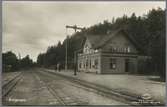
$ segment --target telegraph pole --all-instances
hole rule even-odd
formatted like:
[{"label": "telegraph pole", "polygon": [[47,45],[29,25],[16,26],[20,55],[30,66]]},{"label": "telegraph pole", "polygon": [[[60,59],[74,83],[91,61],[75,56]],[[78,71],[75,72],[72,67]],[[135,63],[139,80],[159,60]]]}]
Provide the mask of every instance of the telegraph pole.
[{"label": "telegraph pole", "polygon": [[19,52],[18,55],[18,59],[21,60],[21,56]]},{"label": "telegraph pole", "polygon": [[[83,28],[79,27],[75,26],[77,25],[72,26],[66,25],[66,33],[67,37],[66,42],[66,49],[65,62],[65,69],[67,72],[68,66],[67,67],[68,62],[67,64],[68,60],[68,37],[67,32],[68,28],[74,29],[75,33],[76,33],[77,30],[83,30]],[[76,58],[73,59],[76,60]],[[76,75],[76,73],[73,74]],[[76,56],[75,55],[75,57],[76,57]],[[75,62],[76,62],[76,61],[75,60]]]},{"label": "telegraph pole", "polygon": [[67,48],[68,44],[68,38],[67,31],[67,27],[66,29],[66,46],[65,59],[65,71],[67,71],[67,57],[68,59],[67,55],[68,53],[67,52],[68,46]]},{"label": "telegraph pole", "polygon": [[20,61],[21,63],[21,56],[19,52],[18,54],[18,62],[19,68],[21,66]]}]

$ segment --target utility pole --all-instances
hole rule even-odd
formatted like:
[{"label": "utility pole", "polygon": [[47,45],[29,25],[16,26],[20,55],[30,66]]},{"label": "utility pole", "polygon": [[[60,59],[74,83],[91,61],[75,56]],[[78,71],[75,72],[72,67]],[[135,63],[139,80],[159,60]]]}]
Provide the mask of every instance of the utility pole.
[{"label": "utility pole", "polygon": [[19,52],[18,54],[18,64],[20,68],[21,66],[21,56]]},{"label": "utility pole", "polygon": [[21,60],[21,56],[19,52],[18,55],[18,59]]},{"label": "utility pole", "polygon": [[75,67],[74,71],[74,75],[77,75],[78,66],[77,68],[78,65],[77,64],[78,56],[77,58],[78,53],[82,51],[82,49],[80,49],[75,51],[74,52],[74,67]]},{"label": "utility pole", "polygon": [[67,57],[68,59],[67,54],[68,42],[68,38],[67,29],[66,27],[66,46],[65,59],[65,71],[67,71]]},{"label": "utility pole", "polygon": [[[66,55],[65,60],[65,69],[67,72],[68,66],[67,67],[68,61],[68,37],[67,32],[68,28],[73,29],[74,29],[75,33],[76,33],[77,30],[82,30],[84,29],[75,25],[73,26],[66,25],[66,33],[67,37],[66,42],[66,53],[65,57]],[[76,60],[76,58],[73,59]],[[76,73],[73,74],[76,75]],[[76,62],[76,61],[75,60],[75,62]]]}]

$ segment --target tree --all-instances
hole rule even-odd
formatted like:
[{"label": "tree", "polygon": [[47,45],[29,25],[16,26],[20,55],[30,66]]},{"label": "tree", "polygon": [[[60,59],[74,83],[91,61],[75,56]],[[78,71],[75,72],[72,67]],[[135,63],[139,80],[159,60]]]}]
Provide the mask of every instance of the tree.
[{"label": "tree", "polygon": [[[91,26],[91,27],[85,29],[72,35],[68,39],[68,65],[73,63],[74,57],[74,51],[75,51],[82,48],[84,42],[86,37],[83,35],[88,34],[100,35],[104,35],[109,31],[113,31],[122,28],[124,28],[129,35],[133,36],[134,39],[142,46],[142,50],[144,50],[145,54],[152,57],[152,59],[149,64],[154,67],[147,67],[143,73],[147,72],[148,70],[150,74],[154,74],[155,72],[163,78],[165,78],[165,11],[159,8],[157,9],[151,9],[149,13],[142,16],[137,17],[134,12],[129,18],[127,15],[123,15],[122,17],[114,18],[113,17],[112,22],[107,21],[109,20],[104,20],[104,21]],[[39,54],[37,61],[38,63],[39,64],[47,66],[51,66],[60,62],[62,66],[64,66],[65,60],[65,50],[67,39],[65,39],[62,44],[60,41],[56,46],[50,46],[45,53]],[[150,69],[150,68],[155,68],[151,70]],[[142,73],[140,70],[139,73]]]},{"label": "tree", "polygon": [[2,58],[3,68],[4,73],[6,71],[14,71],[18,69],[18,60],[16,56],[13,52],[9,51],[7,52],[2,54]]},{"label": "tree", "polygon": [[161,77],[161,78],[165,80],[165,50],[166,50],[165,45],[165,39],[166,41],[165,36],[165,11],[161,10],[163,9],[158,8],[157,10],[153,9],[148,13],[147,17],[146,21],[147,19],[147,28],[149,32],[149,54],[152,58],[153,62],[152,63],[154,64],[154,68],[155,72],[159,74]]},{"label": "tree", "polygon": [[33,66],[33,62],[32,59],[29,58],[29,55],[27,55],[23,58],[22,58],[20,62],[21,62],[21,68],[27,68],[25,69],[32,67]]}]

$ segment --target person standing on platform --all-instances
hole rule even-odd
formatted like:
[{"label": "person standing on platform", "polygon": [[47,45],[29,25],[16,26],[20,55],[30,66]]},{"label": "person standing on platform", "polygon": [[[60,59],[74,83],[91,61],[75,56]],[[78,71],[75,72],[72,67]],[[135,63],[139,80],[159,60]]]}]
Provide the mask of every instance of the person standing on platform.
[{"label": "person standing on platform", "polygon": [[61,72],[60,71],[60,64],[58,62],[57,67],[57,71]]}]

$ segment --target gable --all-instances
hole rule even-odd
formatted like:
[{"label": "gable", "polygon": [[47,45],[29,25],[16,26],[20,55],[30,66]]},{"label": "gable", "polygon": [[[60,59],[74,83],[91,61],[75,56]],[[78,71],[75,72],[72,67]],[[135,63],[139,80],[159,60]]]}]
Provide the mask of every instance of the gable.
[{"label": "gable", "polygon": [[92,47],[90,42],[87,38],[84,45],[84,48],[88,47],[91,48]]},{"label": "gable", "polygon": [[138,53],[139,52],[135,45],[134,46],[134,42],[133,44],[132,41],[127,37],[128,36],[123,33],[117,33],[116,35],[111,38],[113,39],[108,40],[106,44],[102,47],[102,50],[107,51],[119,52],[123,53],[121,52],[126,53]]},{"label": "gable", "polygon": [[93,51],[92,46],[89,40],[87,39],[86,39],[83,49],[83,53],[91,53]]}]

